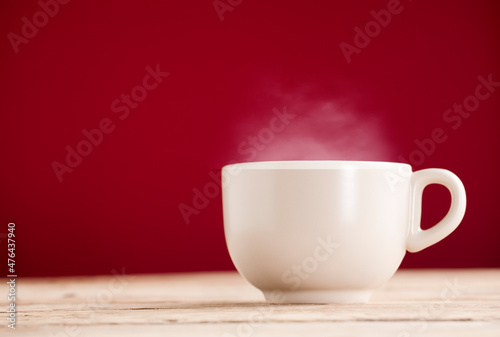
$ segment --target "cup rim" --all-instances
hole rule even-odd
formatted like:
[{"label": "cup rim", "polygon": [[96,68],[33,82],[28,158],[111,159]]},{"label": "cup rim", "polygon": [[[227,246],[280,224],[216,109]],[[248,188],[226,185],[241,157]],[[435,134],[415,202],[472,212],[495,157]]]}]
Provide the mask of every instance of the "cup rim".
[{"label": "cup rim", "polygon": [[289,161],[266,161],[246,162],[230,164],[223,167],[223,169],[236,168],[241,169],[264,170],[307,170],[312,169],[316,170],[349,169],[393,169],[402,168],[411,169],[411,165],[405,163],[380,161],[360,161],[338,160],[291,160]]}]

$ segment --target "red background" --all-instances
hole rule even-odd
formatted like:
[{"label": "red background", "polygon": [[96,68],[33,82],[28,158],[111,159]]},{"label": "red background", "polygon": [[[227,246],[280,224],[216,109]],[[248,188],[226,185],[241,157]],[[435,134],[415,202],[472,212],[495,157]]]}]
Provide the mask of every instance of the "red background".
[{"label": "red background", "polygon": [[[108,274],[114,269],[133,273],[233,269],[224,242],[220,193],[208,201],[208,205],[185,222],[178,205],[193,206],[194,189],[202,190],[212,181],[209,174],[230,161],[281,159],[343,159],[399,161],[418,149],[415,140],[428,139],[435,128],[442,128],[448,139],[413,164],[414,170],[438,166],[455,172],[465,183],[469,204],[462,224],[448,239],[417,254],[407,254],[402,267],[500,267],[500,228],[497,216],[500,186],[498,177],[500,87],[459,125],[443,120],[444,112],[474,94],[479,75],[500,82],[500,7],[497,1],[450,1],[401,0],[400,10],[380,32],[373,31],[370,43],[352,55],[349,64],[339,46],[342,41],[354,45],[355,27],[364,28],[373,18],[370,12],[387,9],[388,1],[290,1],[232,0],[233,7],[220,19],[211,1],[72,1],[63,5],[33,37],[18,45],[18,54],[9,40],[9,33],[22,34],[23,16],[33,23],[33,15],[42,9],[36,1],[6,1],[0,3],[1,60],[0,123],[0,238],[5,256],[7,223],[16,222],[17,273],[22,276]],[[97,128],[102,119],[109,118],[114,128],[71,173],[65,172],[60,183],[51,165],[55,161],[65,164],[66,146],[74,148],[84,139],[82,131]],[[124,120],[110,108],[112,102],[142,83],[148,65],[169,73]],[[284,110],[297,116],[249,159],[246,142],[267,127],[275,109]],[[425,228],[437,222],[447,211],[449,196],[445,189],[433,186],[425,191],[423,220]]]}]

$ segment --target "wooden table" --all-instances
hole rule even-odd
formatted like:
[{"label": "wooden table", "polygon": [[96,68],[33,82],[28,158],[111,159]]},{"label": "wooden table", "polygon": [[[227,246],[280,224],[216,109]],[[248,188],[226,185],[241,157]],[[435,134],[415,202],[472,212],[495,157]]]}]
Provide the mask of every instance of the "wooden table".
[{"label": "wooden table", "polygon": [[[264,302],[262,294],[234,272],[199,273],[155,275],[126,275],[114,270],[111,276],[67,278],[17,278],[17,304],[16,331],[7,327],[7,296],[0,295],[2,304],[0,336],[55,336],[59,337],[108,336],[204,336],[239,337],[284,335],[289,336],[341,336],[358,335],[403,337],[416,336],[500,336],[500,269],[465,270],[400,270],[388,284],[379,290],[368,304],[307,305],[270,305]],[[9,291],[4,278],[0,290],[5,294]]]}]

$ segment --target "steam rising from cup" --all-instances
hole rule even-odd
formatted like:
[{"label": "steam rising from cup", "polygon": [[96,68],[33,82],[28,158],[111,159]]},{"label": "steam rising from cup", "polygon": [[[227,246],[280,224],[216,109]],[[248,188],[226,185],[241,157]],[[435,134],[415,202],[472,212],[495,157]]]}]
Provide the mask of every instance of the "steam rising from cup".
[{"label": "steam rising from cup", "polygon": [[392,156],[392,150],[385,136],[383,126],[379,119],[373,114],[360,114],[352,104],[333,100],[318,99],[312,100],[300,96],[284,107],[272,109],[267,121],[261,121],[260,125],[246,123],[242,130],[242,134],[249,134],[247,138],[239,144],[238,149],[240,161],[299,160],[373,160],[380,161],[389,160]]}]

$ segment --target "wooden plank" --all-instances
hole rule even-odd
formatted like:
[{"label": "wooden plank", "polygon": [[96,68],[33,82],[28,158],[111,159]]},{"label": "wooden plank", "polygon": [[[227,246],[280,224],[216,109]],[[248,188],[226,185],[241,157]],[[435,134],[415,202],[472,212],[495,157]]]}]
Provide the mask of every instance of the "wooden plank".
[{"label": "wooden plank", "polygon": [[160,337],[172,336],[176,337],[191,336],[216,337],[270,337],[281,336],[294,337],[315,336],[326,337],[364,336],[377,337],[416,337],[420,336],[431,337],[469,337],[473,336],[490,337],[499,337],[500,322],[479,322],[461,321],[459,322],[429,322],[424,328],[409,322],[331,322],[321,323],[297,322],[275,323],[256,325],[251,325],[232,323],[206,324],[182,324],[146,325],[114,325],[66,327],[61,326],[55,327],[26,327],[17,330],[5,336],[11,335],[18,337],[64,337],[68,336],[75,337],[118,337],[137,336]]},{"label": "wooden plank", "polygon": [[[27,336],[37,332],[55,334],[59,336],[136,335],[139,331],[158,336],[170,333],[181,335],[221,335],[249,336],[250,332],[261,335],[268,331],[281,332],[292,335],[307,326],[311,334],[328,332],[331,336],[355,333],[378,333],[404,337],[418,335],[422,333],[439,335],[444,331],[453,331],[455,336],[459,336],[469,329],[479,329],[487,335],[500,330],[500,269],[474,269],[470,270],[400,270],[387,285],[377,291],[369,304],[315,305],[271,305],[264,302],[262,294],[234,272],[199,273],[152,275],[117,275],[94,277],[62,278],[19,278],[17,287],[18,293],[17,303],[18,311],[16,335]],[[5,325],[0,327],[0,335],[9,330]],[[7,293],[6,283],[2,282],[1,292]],[[6,311],[0,314],[1,321],[6,322]],[[0,296],[2,305],[7,304],[5,296]]]}]

